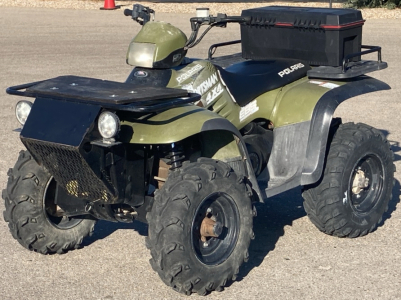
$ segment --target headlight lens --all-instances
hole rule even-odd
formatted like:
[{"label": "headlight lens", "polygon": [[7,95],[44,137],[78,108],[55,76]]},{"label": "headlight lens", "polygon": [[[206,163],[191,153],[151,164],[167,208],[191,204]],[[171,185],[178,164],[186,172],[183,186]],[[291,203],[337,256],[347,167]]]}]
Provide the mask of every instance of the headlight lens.
[{"label": "headlight lens", "polygon": [[130,65],[139,67],[152,68],[153,66],[153,62],[156,46],[155,44],[147,43],[140,43],[132,42],[129,46],[129,47],[127,55],[127,63]]},{"label": "headlight lens", "polygon": [[100,115],[98,121],[98,127],[99,131],[102,136],[102,137],[107,139],[112,138],[116,136],[119,130],[120,126],[120,121],[117,115],[111,112],[107,111],[100,113]]},{"label": "headlight lens", "polygon": [[18,121],[21,125],[24,125],[26,121],[31,110],[33,104],[32,103],[28,101],[22,100],[23,101],[19,101],[16,105],[15,111],[16,117]]}]

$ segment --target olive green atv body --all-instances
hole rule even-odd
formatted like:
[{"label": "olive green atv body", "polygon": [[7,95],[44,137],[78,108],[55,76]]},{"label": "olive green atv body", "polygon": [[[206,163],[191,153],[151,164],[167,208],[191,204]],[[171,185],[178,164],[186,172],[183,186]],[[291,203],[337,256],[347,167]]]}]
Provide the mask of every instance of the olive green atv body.
[{"label": "olive green atv body", "polygon": [[[165,283],[181,293],[197,292],[202,295],[214,290],[221,290],[230,281],[235,279],[243,262],[248,260],[248,246],[253,238],[252,219],[256,214],[253,203],[268,201],[269,197],[298,186],[303,186],[306,211],[311,220],[321,231],[335,236],[352,237],[362,236],[374,230],[380,222],[391,196],[394,172],[393,157],[388,143],[381,132],[364,124],[341,124],[341,119],[333,119],[334,110],[341,102],[357,95],[389,89],[389,85],[363,74],[386,66],[381,59],[349,77],[345,72],[339,78],[311,77],[309,72],[314,69],[306,61],[295,58],[256,60],[242,58],[240,54],[204,59],[189,59],[185,57],[187,50],[198,43],[197,35],[201,25],[224,27],[228,22],[245,23],[252,21],[245,17],[210,16],[191,19],[193,33],[189,39],[177,28],[167,23],[150,20],[154,10],[136,4],[133,9],[124,12],[144,26],[130,43],[126,61],[135,67],[124,83],[73,76],[63,76],[40,82],[10,87],[8,93],[36,98],[35,102],[19,101],[15,114],[22,125],[21,140],[28,150],[22,152],[14,168],[10,169],[8,185],[3,192],[6,208],[4,216],[14,237],[26,248],[43,253],[60,253],[79,247],[84,237],[92,233],[95,222],[99,219],[115,222],[130,222],[137,220],[149,223],[149,235],[146,240],[152,256],[151,265]],[[211,46],[218,47],[236,43],[231,42]]]}]

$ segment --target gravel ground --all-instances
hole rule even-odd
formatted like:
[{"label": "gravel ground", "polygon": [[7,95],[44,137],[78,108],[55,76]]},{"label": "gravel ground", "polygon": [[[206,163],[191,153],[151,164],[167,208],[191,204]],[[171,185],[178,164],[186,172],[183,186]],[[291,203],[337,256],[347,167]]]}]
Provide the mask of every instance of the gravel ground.
[{"label": "gravel ground", "polygon": [[[140,2],[143,5],[152,7],[157,13],[194,13],[197,7],[209,7],[212,14],[222,12],[233,15],[236,14],[240,14],[243,9],[270,5],[295,6],[326,7],[328,6],[328,1],[324,2],[311,2],[313,3],[289,2],[248,3],[162,3]],[[89,9],[98,9],[104,6],[104,0],[1,0],[0,7],[26,7],[49,8]],[[395,9],[391,10],[384,8],[377,8],[373,9],[361,9],[364,19],[401,19],[401,9]],[[130,7],[139,1],[115,1],[115,5],[123,8]],[[342,7],[342,4],[336,3],[332,7]]]}]

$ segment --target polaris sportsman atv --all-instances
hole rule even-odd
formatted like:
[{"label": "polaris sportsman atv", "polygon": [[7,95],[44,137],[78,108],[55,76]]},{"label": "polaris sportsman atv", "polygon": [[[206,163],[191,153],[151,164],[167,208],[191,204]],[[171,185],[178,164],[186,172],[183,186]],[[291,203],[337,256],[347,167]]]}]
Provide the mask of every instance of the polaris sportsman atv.
[{"label": "polaris sportsman atv", "polygon": [[[7,187],[3,192],[5,207],[4,217],[14,238],[25,248],[45,254],[65,252],[79,247],[83,239],[93,232],[96,221],[129,222],[136,220],[148,223],[149,233],[146,242],[151,252],[151,265],[165,283],[181,293],[220,291],[230,281],[235,279],[243,262],[249,260],[248,247],[253,238],[252,221],[256,213],[253,203],[267,201],[272,196],[298,186],[303,186],[304,207],[310,219],[321,232],[340,237],[358,237],[372,232],[379,224],[391,198],[394,172],[393,155],[388,142],[380,131],[365,124],[343,123],[332,115],[338,105],[349,98],[366,93],[389,89],[388,85],[364,74],[388,67],[381,59],[381,47],[361,45],[363,20],[358,10],[284,7],[267,7],[244,10],[241,16],[211,15],[204,9],[198,9],[198,17],[190,18],[192,33],[188,39],[182,31],[168,23],[154,21],[154,10],[135,4],[132,10],[125,10],[125,14],[144,26],[128,46],[127,63],[135,67],[124,83],[74,76],[65,76],[7,88],[9,94],[36,98],[34,103],[24,100],[16,104],[16,116],[22,127],[20,137],[27,150],[21,152],[14,168],[9,170]],[[225,27],[229,23],[240,23],[242,40],[211,45],[207,60],[185,58],[187,49],[196,46],[211,27]],[[242,53],[218,57],[212,57],[217,48],[241,42]],[[360,59],[366,53],[377,53],[377,61]],[[198,39],[198,33],[202,25],[209,26]]]}]

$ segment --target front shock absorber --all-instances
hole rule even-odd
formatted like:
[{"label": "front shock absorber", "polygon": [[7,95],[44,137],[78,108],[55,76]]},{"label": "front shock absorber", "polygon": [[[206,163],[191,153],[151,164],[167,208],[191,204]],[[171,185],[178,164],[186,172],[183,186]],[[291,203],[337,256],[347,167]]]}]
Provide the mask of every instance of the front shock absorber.
[{"label": "front shock absorber", "polygon": [[174,143],[171,144],[171,149],[169,153],[169,154],[165,157],[170,160],[167,164],[170,165],[170,170],[174,170],[181,167],[182,165],[182,163],[185,159],[184,153],[182,149],[181,145]]}]

